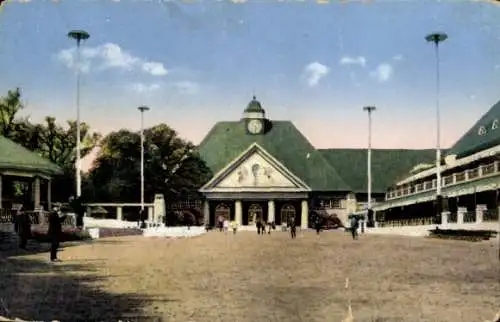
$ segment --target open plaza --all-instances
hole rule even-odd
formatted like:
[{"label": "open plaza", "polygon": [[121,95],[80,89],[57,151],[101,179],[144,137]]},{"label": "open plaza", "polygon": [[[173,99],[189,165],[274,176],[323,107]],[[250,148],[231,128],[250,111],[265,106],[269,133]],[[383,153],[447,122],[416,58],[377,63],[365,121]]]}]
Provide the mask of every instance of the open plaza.
[{"label": "open plaza", "polygon": [[84,244],[66,244],[61,253],[62,263],[55,265],[47,264],[46,253],[17,255],[5,260],[6,253],[0,253],[0,314],[27,320],[94,321],[228,321],[291,321],[347,321],[350,303],[355,321],[451,321],[490,321],[499,309],[500,298],[499,269],[495,242],[450,241],[392,236],[365,235],[355,242],[346,234],[340,232],[322,233],[319,239],[309,231],[293,241],[285,232],[276,232],[269,235],[258,235],[254,232],[239,232],[235,235],[211,232],[206,235],[194,238],[176,239],[133,237],[107,238]]}]

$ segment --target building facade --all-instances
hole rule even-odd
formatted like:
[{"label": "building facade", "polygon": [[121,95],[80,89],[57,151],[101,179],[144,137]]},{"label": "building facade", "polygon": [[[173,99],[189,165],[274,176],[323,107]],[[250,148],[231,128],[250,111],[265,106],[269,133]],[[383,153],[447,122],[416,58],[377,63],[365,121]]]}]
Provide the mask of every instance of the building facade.
[{"label": "building facade", "polygon": [[[281,224],[293,217],[302,228],[309,227],[312,213],[319,209],[324,210],[330,215],[335,215],[345,224],[349,214],[363,210],[367,199],[367,149],[316,149],[291,121],[273,120],[268,117],[260,102],[254,97],[244,110],[242,118],[236,121],[225,121],[215,124],[197,148],[201,157],[214,174],[213,178],[200,189],[205,198],[203,210],[206,223],[213,225],[219,216],[234,220],[241,226],[253,226],[258,219]],[[373,181],[372,188],[372,198],[376,201],[384,201],[386,189],[398,178],[405,174],[419,161],[431,161],[434,154],[433,150],[409,150],[391,149],[384,150],[374,149],[372,157]]]},{"label": "building facade", "polygon": [[498,220],[498,204],[500,184],[500,128],[500,102],[498,102],[465,133],[451,148],[445,151],[441,168],[442,205],[437,206],[437,174],[435,166],[431,164],[422,164],[419,170],[408,174],[403,178],[393,183],[386,193],[385,201],[373,208],[377,213],[380,221],[412,220],[416,219],[423,220],[433,216],[440,223],[440,210],[448,215],[447,222],[454,223],[461,223],[476,220],[488,222]]}]

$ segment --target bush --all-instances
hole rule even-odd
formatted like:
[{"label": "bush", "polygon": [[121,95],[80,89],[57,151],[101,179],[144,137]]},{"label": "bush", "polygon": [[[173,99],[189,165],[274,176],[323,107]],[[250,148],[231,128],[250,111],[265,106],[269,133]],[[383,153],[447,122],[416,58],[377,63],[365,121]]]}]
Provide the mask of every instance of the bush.
[{"label": "bush", "polygon": [[[90,235],[87,231],[76,228],[63,228],[60,238],[60,242],[81,241],[91,239]],[[39,229],[35,229],[31,231],[31,238],[39,242],[43,243],[47,243],[51,242],[51,237],[47,234],[47,230]]]},{"label": "bush", "polygon": [[429,237],[433,238],[446,239],[459,240],[463,240],[475,242],[485,240],[496,237],[497,232],[490,230],[467,230],[459,229],[455,230],[449,229],[440,229],[436,227],[436,229],[430,230],[430,235]]}]

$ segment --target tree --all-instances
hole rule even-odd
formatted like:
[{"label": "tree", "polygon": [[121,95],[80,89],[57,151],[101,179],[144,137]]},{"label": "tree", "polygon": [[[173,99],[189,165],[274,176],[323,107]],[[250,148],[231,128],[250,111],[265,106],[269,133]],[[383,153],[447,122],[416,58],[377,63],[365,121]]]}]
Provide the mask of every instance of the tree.
[{"label": "tree", "polygon": [[[144,131],[145,139],[145,161],[144,165],[145,173],[145,202],[151,202],[155,193],[162,193],[167,201],[198,196],[197,190],[207,181],[211,178],[211,172],[196,152],[193,144],[178,137],[176,131],[164,124],[160,124]],[[101,142],[101,149],[89,175],[93,191],[93,198],[102,202],[109,201],[136,202],[140,200],[140,133],[126,130],[109,133]]]}]

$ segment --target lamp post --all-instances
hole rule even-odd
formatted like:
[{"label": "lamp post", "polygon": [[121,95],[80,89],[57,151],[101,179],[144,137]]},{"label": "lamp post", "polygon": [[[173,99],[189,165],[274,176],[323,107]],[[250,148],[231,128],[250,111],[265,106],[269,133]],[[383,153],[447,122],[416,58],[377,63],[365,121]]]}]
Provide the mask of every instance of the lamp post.
[{"label": "lamp post", "polygon": [[137,107],[141,114],[141,127],[140,131],[141,151],[141,165],[140,163],[141,171],[141,216],[140,220],[141,222],[143,218],[142,218],[144,210],[144,112],[148,111],[151,109],[149,107],[145,106],[144,106]]},{"label": "lamp post", "polygon": [[372,204],[371,194],[372,192],[372,177],[371,168],[372,140],[372,112],[376,110],[376,106],[366,106],[362,109],[368,113],[368,136],[367,159],[367,188],[368,192],[367,209],[367,216],[366,220],[372,220],[368,218],[371,210]]},{"label": "lamp post", "polygon": [[442,184],[441,179],[441,158],[440,135],[440,69],[439,44],[447,39],[449,37],[444,33],[431,33],[425,37],[426,41],[430,42],[434,44],[436,60],[436,195],[437,217],[441,216],[442,204],[441,189]]},{"label": "lamp post", "polygon": [[81,196],[81,145],[80,122],[80,48],[83,41],[87,40],[90,36],[86,31],[80,30],[72,30],[66,35],[70,38],[76,40],[76,60],[75,64],[76,70],[76,158],[75,162],[76,180],[76,196],[79,197]]}]

